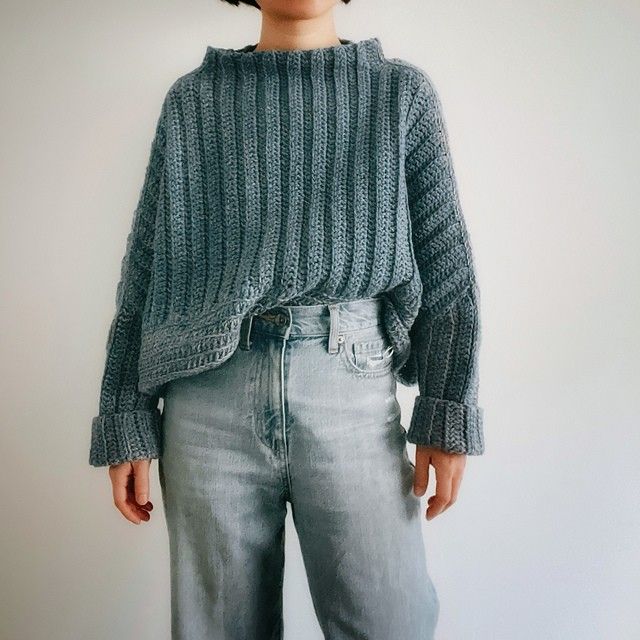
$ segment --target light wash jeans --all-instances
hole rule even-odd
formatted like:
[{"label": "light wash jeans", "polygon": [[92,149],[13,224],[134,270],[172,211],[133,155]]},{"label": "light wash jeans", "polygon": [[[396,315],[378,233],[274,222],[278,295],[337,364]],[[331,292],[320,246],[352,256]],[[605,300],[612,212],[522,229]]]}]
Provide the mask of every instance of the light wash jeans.
[{"label": "light wash jeans", "polygon": [[168,530],[171,564],[171,623],[173,640],[267,640],[283,638],[282,601],[285,519],[289,501],[300,544],[314,608],[325,638],[332,640],[432,640],[438,617],[439,601],[427,567],[421,524],[421,500],[412,493],[414,467],[409,458],[391,366],[392,349],[382,327],[379,297],[326,305],[279,306],[264,314],[244,318],[240,346],[221,367],[171,381],[165,391],[163,416],[164,450],[159,462],[159,475]]}]

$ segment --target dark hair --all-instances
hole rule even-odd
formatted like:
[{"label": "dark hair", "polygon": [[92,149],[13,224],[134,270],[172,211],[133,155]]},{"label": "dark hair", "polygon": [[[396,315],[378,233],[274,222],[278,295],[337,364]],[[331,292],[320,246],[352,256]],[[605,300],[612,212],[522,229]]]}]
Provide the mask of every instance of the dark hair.
[{"label": "dark hair", "polygon": [[[254,1],[256,0],[223,0],[223,1],[238,7],[239,4],[244,4],[260,9],[259,5]],[[351,1],[349,0],[342,0],[343,3],[347,4]]]}]

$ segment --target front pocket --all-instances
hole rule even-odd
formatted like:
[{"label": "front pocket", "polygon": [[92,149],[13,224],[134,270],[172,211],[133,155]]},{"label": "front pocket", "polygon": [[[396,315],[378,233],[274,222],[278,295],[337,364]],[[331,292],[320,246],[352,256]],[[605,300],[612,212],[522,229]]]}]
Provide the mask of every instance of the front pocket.
[{"label": "front pocket", "polygon": [[393,355],[394,350],[385,336],[371,337],[359,337],[357,333],[352,334],[346,333],[340,351],[342,359],[347,369],[355,375],[363,377],[373,377],[387,374],[392,367]]}]

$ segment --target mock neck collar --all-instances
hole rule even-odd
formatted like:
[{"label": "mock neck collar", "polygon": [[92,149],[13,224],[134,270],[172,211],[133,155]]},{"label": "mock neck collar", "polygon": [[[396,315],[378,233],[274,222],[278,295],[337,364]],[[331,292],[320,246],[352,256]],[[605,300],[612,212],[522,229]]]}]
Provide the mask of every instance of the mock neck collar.
[{"label": "mock neck collar", "polygon": [[330,46],[304,49],[293,49],[289,50],[269,49],[255,51],[257,43],[249,44],[237,49],[207,46],[203,64],[206,64],[216,59],[222,62],[227,61],[243,63],[260,60],[276,63],[287,63],[291,61],[303,64],[313,60],[322,60],[326,62],[339,59],[350,60],[374,66],[381,63],[384,59],[381,41],[377,36],[355,41],[339,38],[340,44]]}]

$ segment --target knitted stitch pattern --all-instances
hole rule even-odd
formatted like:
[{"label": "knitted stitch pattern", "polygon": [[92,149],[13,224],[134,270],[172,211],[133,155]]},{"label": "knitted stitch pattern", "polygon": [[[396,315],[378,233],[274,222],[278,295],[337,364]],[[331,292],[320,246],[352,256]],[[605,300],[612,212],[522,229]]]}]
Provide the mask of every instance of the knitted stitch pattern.
[{"label": "knitted stitch pattern", "polygon": [[221,366],[237,349],[242,317],[282,304],[316,304],[378,296],[384,299],[384,327],[394,348],[393,375],[402,385],[419,385],[406,440],[451,452],[483,454],[482,409],[478,406],[479,296],[469,238],[462,214],[440,100],[426,71],[400,58],[385,58],[378,37],[314,49],[254,51],[256,44],[237,49],[207,47],[202,64],[171,84],[160,110],[146,173],[127,240],[116,296],[116,309],[108,335],[98,414],[93,418],[89,462],[95,466],[162,456],[162,416],[157,404],[170,380]]}]

